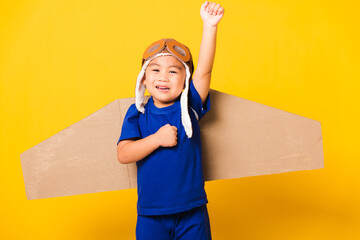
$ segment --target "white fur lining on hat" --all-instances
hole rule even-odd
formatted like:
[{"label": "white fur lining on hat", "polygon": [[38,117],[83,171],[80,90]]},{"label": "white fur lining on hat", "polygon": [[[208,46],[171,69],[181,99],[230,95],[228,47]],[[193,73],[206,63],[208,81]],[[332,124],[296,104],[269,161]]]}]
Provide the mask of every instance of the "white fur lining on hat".
[{"label": "white fur lining on hat", "polygon": [[144,105],[145,107],[144,101],[145,85],[141,83],[147,67],[151,60],[155,59],[156,57],[165,56],[173,56],[177,58],[181,62],[182,62],[185,67],[186,71],[185,88],[182,93],[180,98],[181,110],[181,116],[182,124],[189,139],[192,137],[192,126],[190,117],[188,111],[188,95],[189,89],[190,71],[188,66],[180,59],[176,56],[170,53],[159,53],[145,62],[137,78],[135,93],[135,104],[138,110],[139,111],[144,114],[145,112]]}]

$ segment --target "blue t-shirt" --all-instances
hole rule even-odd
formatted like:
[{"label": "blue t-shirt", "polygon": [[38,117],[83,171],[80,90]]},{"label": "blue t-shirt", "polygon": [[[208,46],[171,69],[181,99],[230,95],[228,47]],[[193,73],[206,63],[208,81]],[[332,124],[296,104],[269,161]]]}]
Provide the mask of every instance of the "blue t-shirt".
[{"label": "blue t-shirt", "polygon": [[151,96],[145,106],[145,114],[139,113],[134,103],[130,106],[125,116],[119,141],[131,138],[144,138],[155,133],[163,126],[167,124],[177,127],[178,131],[177,145],[173,147],[160,147],[143,159],[136,162],[137,166],[137,190],[138,194],[137,211],[139,215],[157,215],[170,214],[189,210],[202,205],[208,203],[207,196],[204,187],[204,179],[203,175],[200,130],[198,122],[210,109],[210,102],[209,93],[203,105],[199,95],[191,80],[189,88],[189,113],[191,120],[193,133],[192,138],[188,138],[182,125],[180,100],[169,106],[157,109]]}]

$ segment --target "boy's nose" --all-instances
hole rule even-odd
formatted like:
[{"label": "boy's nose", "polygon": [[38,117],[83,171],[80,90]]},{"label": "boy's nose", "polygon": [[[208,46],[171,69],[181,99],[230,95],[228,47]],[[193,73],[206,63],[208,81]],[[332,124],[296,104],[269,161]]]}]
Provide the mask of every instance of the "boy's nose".
[{"label": "boy's nose", "polygon": [[167,74],[165,73],[164,73],[160,75],[159,80],[160,81],[169,81],[168,78]]}]

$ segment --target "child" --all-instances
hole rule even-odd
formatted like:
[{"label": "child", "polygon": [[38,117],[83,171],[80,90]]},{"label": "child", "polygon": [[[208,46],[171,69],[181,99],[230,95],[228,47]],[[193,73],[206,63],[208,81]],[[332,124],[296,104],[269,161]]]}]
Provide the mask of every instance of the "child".
[{"label": "child", "polygon": [[[136,103],[130,106],[124,119],[121,135],[118,142],[118,160],[124,164],[136,162],[137,166],[137,177],[138,191],[136,239],[190,239],[194,240],[211,239],[210,225],[207,208],[208,201],[204,186],[202,167],[200,132],[198,121],[210,110],[209,88],[212,68],[214,60],[217,26],[223,16],[224,10],[218,3],[206,2],[201,6],[200,14],[203,20],[203,35],[201,43],[197,69],[193,74],[194,69],[190,50],[184,45],[173,39],[162,39],[154,43],[147,48],[143,56],[142,69],[137,79],[135,95]],[[151,96],[146,104],[143,103],[145,87]]]}]

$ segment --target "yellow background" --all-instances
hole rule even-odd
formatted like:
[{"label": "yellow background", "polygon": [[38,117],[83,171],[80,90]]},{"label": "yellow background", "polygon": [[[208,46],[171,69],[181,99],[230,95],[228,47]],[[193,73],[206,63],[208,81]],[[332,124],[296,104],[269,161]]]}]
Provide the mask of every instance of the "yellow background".
[{"label": "yellow background", "polygon": [[[206,182],[213,239],[359,239],[360,233],[359,153],[360,119],[359,115],[360,69],[359,5],[357,1],[263,0],[233,1],[224,0],[225,16],[219,25],[217,46],[211,88],[306,117],[320,121],[322,128],[325,163],[324,169]],[[134,189],[27,201],[20,160],[21,153],[94,112],[118,98],[133,97],[136,77],[140,70],[142,53],[150,43],[161,38],[173,37],[191,48],[196,67],[202,31],[202,21],[198,12],[202,1],[172,1],[60,0],[56,1],[16,0],[0,2],[0,119],[1,184],[0,239],[135,239],[137,189]]]}]

